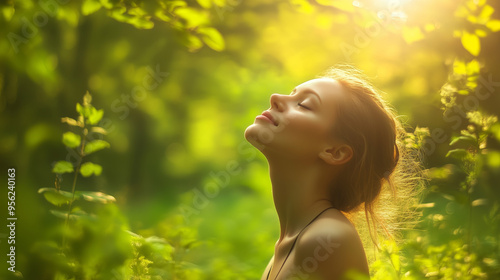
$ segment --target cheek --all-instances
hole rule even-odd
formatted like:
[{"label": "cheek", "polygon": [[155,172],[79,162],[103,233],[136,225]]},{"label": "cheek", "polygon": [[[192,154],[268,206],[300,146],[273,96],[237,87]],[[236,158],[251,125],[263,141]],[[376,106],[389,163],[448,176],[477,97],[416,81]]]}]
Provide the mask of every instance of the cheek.
[{"label": "cheek", "polygon": [[297,145],[306,146],[311,146],[314,148],[321,143],[325,138],[327,129],[325,123],[321,119],[316,116],[295,116],[291,115],[287,120],[282,129],[281,135],[279,136],[286,138],[288,141]]}]

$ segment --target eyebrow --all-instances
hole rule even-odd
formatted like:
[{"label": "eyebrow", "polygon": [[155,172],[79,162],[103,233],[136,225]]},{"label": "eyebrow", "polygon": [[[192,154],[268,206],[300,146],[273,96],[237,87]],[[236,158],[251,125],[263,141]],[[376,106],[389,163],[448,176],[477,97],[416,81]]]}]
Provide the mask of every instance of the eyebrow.
[{"label": "eyebrow", "polygon": [[[309,88],[305,88],[302,92],[304,94],[311,94],[315,95],[318,99],[321,104],[322,101],[318,93],[313,90]],[[296,93],[297,92],[297,88],[294,88],[293,92],[292,90],[292,95]]]}]

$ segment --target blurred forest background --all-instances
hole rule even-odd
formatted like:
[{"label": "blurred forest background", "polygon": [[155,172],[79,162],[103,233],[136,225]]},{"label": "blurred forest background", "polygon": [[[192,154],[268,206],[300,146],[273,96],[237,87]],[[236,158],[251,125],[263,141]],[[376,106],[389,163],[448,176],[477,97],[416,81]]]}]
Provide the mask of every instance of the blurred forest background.
[{"label": "blurred forest background", "polygon": [[43,0],[39,1],[13,0],[0,2],[0,167],[2,182],[0,221],[7,221],[7,168],[16,168],[16,273],[7,270],[8,228],[0,229],[1,279],[258,279],[272,254],[279,230],[272,200],[266,162],[243,138],[244,129],[268,106],[271,93],[288,93],[294,87],[338,63],[350,63],[368,74],[407,123],[409,136],[422,150],[425,172],[429,179],[422,204],[415,206],[422,214],[420,223],[399,244],[384,242],[377,260],[370,265],[373,279],[500,279],[500,125],[496,122],[500,111],[500,1],[492,0],[315,0],[153,0]]}]

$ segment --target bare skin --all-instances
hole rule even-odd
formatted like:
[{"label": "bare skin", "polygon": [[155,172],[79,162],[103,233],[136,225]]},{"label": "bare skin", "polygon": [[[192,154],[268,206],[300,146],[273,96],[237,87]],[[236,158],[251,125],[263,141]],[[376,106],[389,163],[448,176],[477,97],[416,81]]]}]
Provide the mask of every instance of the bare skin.
[{"label": "bare skin", "polygon": [[[274,202],[280,220],[280,236],[275,247],[275,253],[261,279],[266,279],[270,270],[269,279],[342,279],[342,275],[350,269],[368,275],[368,267],[365,254],[359,237],[354,227],[342,213],[335,209],[328,209],[303,231],[304,227],[322,211],[330,207],[336,207],[329,200],[331,188],[342,187],[333,185],[338,174],[343,171],[344,166],[352,157],[352,148],[331,133],[335,121],[334,108],[341,100],[344,93],[339,83],[331,79],[315,79],[297,86],[291,95],[272,94],[271,99],[271,107],[267,112],[256,118],[255,123],[248,127],[244,136],[267,157],[269,164]],[[293,242],[303,229],[290,255],[287,257]]]}]

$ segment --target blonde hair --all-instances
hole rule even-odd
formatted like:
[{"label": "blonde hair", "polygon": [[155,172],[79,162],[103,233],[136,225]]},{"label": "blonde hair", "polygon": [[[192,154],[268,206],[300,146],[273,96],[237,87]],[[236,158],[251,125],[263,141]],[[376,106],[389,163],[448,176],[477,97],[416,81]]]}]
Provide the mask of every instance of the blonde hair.
[{"label": "blonde hair", "polygon": [[334,135],[344,140],[353,150],[353,156],[332,189],[331,198],[333,204],[353,221],[366,247],[370,239],[378,249],[378,237],[382,232],[387,237],[397,241],[400,230],[410,228],[417,222],[419,215],[415,207],[420,202],[423,183],[420,162],[417,149],[405,145],[406,132],[394,110],[382,97],[380,93],[359,70],[351,66],[345,65],[331,68],[320,77],[333,79],[342,85],[345,93],[335,109],[336,121],[333,131]]}]

